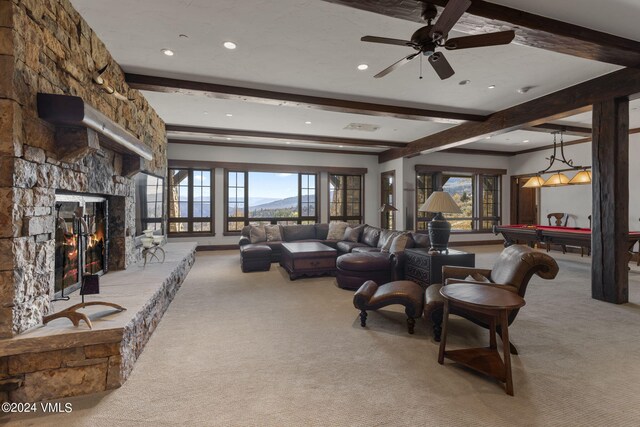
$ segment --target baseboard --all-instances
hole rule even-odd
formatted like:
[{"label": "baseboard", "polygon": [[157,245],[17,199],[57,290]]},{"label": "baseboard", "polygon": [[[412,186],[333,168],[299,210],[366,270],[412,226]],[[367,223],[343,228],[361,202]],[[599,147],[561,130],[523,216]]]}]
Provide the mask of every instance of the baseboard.
[{"label": "baseboard", "polygon": [[231,250],[235,250],[239,249],[239,245],[237,244],[233,244],[229,245],[201,245],[197,246],[196,251],[200,252],[203,251],[210,251]]},{"label": "baseboard", "polygon": [[448,244],[449,247],[472,246],[495,245],[501,245],[505,244],[503,240],[479,240],[477,241],[450,241]]}]

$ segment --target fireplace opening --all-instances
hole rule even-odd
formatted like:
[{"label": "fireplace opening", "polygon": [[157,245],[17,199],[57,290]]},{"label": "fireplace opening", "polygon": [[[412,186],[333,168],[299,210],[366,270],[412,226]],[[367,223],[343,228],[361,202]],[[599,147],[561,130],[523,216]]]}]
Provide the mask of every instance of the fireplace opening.
[{"label": "fireplace opening", "polygon": [[66,299],[66,296],[80,287],[84,275],[101,275],[107,272],[108,266],[109,229],[108,224],[108,202],[106,198],[98,196],[62,194],[57,194],[55,203],[56,221],[55,246],[55,286],[54,290],[56,299]]}]

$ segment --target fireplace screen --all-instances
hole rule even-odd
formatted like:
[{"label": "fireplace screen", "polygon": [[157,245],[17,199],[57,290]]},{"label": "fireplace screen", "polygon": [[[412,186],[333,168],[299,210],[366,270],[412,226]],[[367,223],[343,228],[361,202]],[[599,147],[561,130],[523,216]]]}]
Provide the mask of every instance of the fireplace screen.
[{"label": "fireplace screen", "polygon": [[108,207],[107,200],[101,197],[69,195],[56,195],[55,275],[55,290],[57,297],[71,292],[79,287],[83,274],[101,274],[106,273],[108,256]]}]

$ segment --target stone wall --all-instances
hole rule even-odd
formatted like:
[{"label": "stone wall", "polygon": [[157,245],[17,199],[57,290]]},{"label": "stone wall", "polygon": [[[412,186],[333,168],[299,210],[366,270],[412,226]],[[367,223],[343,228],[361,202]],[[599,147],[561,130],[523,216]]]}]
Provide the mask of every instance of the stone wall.
[{"label": "stone wall", "polygon": [[[139,92],[129,89],[124,82],[124,74],[96,35],[67,0],[0,0],[0,338],[15,335],[41,323],[42,316],[49,311],[54,279],[54,198],[57,190],[118,196],[124,200],[123,232],[112,241],[122,246],[121,250],[111,252],[122,258],[114,265],[125,267],[135,259],[133,236],[128,232],[136,227],[132,207],[135,203],[133,181],[122,175],[122,159],[120,154],[103,148],[75,163],[63,163],[56,151],[54,127],[38,118],[36,100],[37,92],[80,96],[89,104],[133,134],[153,150],[153,161],[143,163],[143,169],[161,176],[166,176],[166,136],[164,124]],[[131,100],[122,101],[102,91],[92,80],[96,70],[110,64],[102,78]]]}]

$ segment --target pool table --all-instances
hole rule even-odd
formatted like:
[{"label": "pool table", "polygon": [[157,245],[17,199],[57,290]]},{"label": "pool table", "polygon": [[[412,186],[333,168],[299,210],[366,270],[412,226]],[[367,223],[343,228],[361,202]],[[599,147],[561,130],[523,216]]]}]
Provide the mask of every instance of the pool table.
[{"label": "pool table", "polygon": [[[590,252],[591,246],[591,229],[587,228],[552,226],[530,225],[504,225],[500,226],[494,226],[493,230],[495,234],[501,233],[505,240],[505,247],[512,245],[518,241],[526,243],[532,246],[535,243],[577,246],[585,248]],[[628,250],[631,251],[633,247],[640,239],[640,232],[634,231],[628,233]]]}]

